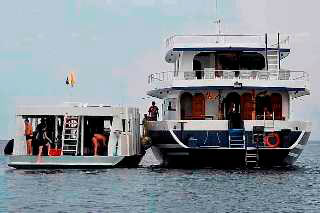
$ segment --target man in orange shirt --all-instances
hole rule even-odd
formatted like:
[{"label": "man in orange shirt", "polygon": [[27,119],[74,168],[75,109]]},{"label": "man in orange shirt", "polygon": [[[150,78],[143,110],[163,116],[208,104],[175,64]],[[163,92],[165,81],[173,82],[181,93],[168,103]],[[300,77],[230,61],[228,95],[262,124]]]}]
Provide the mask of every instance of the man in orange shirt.
[{"label": "man in orange shirt", "polygon": [[32,155],[32,138],[33,134],[32,125],[27,118],[26,120],[25,118],[25,134],[26,138],[27,150],[27,155]]}]

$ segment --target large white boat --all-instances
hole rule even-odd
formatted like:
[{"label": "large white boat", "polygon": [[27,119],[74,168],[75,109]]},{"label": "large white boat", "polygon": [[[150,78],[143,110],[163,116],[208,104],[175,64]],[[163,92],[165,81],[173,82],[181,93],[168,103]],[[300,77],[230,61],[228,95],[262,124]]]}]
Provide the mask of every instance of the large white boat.
[{"label": "large white boat", "polygon": [[[20,169],[67,168],[87,168],[128,167],[137,167],[143,156],[144,152],[141,148],[140,139],[140,117],[138,108],[122,107],[114,107],[103,105],[92,105],[77,103],[67,103],[62,105],[50,106],[18,106],[16,110],[16,135],[14,142],[13,154],[9,158],[8,166]],[[39,145],[36,138],[37,131],[36,127],[42,124],[45,124],[48,138],[53,142],[48,150],[43,152],[45,155],[38,155]],[[25,132],[25,118],[31,123],[34,131],[32,141],[33,151],[32,155],[27,155],[26,139]],[[94,155],[93,137],[97,132],[105,138],[104,144],[100,144],[99,151]]]},{"label": "large white boat", "polygon": [[215,35],[175,35],[166,40],[167,51],[165,57],[165,61],[172,64],[172,71],[151,74],[148,78],[148,95],[162,100],[162,121],[148,121],[148,133],[152,140],[152,150],[158,160],[165,166],[261,166],[292,165],[298,158],[307,142],[311,132],[311,123],[307,121],[296,121],[291,119],[293,110],[292,103],[295,99],[310,94],[309,75],[304,71],[295,71],[282,68],[281,63],[290,53],[288,38],[280,35],[234,35],[219,34]]}]

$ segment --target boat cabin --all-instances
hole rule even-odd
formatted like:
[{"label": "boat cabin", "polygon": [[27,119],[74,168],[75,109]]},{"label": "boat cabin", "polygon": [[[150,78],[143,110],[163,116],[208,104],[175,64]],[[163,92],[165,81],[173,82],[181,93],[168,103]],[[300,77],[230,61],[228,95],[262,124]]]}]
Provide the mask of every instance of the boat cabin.
[{"label": "boat cabin", "polygon": [[179,92],[178,98],[173,97],[164,99],[163,106],[163,116],[164,120],[229,120],[228,115],[234,105],[236,112],[240,113],[242,120],[285,120],[289,119],[289,98],[288,93],[284,92],[270,91],[264,90],[259,91],[253,90],[254,91],[246,90],[248,91],[235,90],[231,91],[211,90],[204,91],[198,90],[200,91],[187,91]]},{"label": "boat cabin", "polygon": [[140,128],[139,124],[140,120],[138,109],[134,108],[120,107],[114,107],[103,105],[91,105],[76,103],[69,103],[57,106],[18,106],[16,114],[16,124],[17,128],[14,146],[14,155],[26,155],[26,139],[24,135],[25,126],[24,122],[27,118],[32,125],[33,130],[32,145],[32,154],[37,155],[39,151],[37,141],[37,132],[40,126],[45,124],[46,128],[46,133],[48,137],[52,142],[50,150],[45,150],[45,155],[58,156],[90,156],[94,155],[93,137],[98,134],[105,139],[98,146],[98,150],[97,155],[104,156],[128,156],[140,154]]},{"label": "boat cabin", "polygon": [[236,42],[230,38],[242,39],[248,41],[254,37],[250,35],[245,36],[239,35],[232,36],[224,35],[200,35],[196,36],[172,36],[167,41],[167,52],[164,60],[173,65],[173,71],[151,74],[148,79],[150,87],[147,95],[163,99],[163,120],[228,120],[230,112],[234,106],[236,112],[240,114],[242,120],[288,120],[290,116],[290,99],[309,94],[308,83],[308,75],[302,71],[290,71],[281,68],[281,61],[289,55],[291,49],[280,47],[284,43],[278,39],[274,46],[265,38],[256,42]]}]

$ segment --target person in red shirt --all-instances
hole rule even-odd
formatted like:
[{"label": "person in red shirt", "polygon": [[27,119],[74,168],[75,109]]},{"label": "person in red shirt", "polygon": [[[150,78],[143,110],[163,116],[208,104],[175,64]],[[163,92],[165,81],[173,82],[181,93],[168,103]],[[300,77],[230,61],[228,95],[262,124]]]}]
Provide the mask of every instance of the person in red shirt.
[{"label": "person in red shirt", "polygon": [[92,137],[92,142],[94,154],[94,156],[96,156],[104,150],[102,149],[106,146],[107,138],[104,134],[96,134],[98,133],[94,134],[93,139]]},{"label": "person in red shirt", "polygon": [[152,101],[152,106],[150,106],[149,111],[148,109],[150,120],[153,121],[157,121],[157,119],[159,115],[159,110],[157,106],[156,106],[154,101]]}]

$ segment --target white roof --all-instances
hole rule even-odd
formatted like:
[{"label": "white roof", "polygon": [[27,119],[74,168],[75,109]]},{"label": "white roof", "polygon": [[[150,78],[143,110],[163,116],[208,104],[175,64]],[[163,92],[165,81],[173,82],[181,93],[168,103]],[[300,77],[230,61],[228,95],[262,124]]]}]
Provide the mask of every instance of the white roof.
[{"label": "white roof", "polygon": [[125,107],[115,107],[104,105],[91,105],[85,104],[75,105],[64,104],[60,105],[43,106],[39,105],[31,106],[33,105],[21,106],[16,106],[16,116],[41,116],[58,115],[62,116],[66,115],[83,116],[112,116],[124,114],[128,114],[134,110],[135,112],[139,108]]}]

